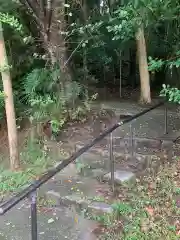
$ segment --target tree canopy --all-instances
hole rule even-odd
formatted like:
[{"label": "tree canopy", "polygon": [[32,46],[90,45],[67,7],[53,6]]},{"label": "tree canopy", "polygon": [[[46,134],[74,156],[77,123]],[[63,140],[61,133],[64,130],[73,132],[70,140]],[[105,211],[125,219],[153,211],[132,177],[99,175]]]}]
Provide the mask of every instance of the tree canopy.
[{"label": "tree canopy", "polygon": [[[0,20],[3,26],[6,46],[8,55],[8,60],[12,76],[16,111],[18,116],[25,114],[40,120],[42,116],[48,117],[47,114],[53,103],[62,102],[66,106],[71,100],[85,93],[87,99],[89,86],[94,86],[97,88],[106,86],[119,85],[119,77],[123,86],[134,84],[139,84],[139,71],[137,66],[136,47],[136,32],[139,27],[143,26],[145,38],[148,61],[148,69],[151,75],[151,80],[152,90],[157,85],[168,84],[173,87],[179,87],[180,46],[179,45],[180,34],[179,27],[180,19],[179,14],[180,8],[180,4],[178,0],[172,0],[158,1],[160,0],[112,1],[65,1],[61,0],[39,1],[24,0],[16,1],[7,1],[1,0],[0,5]],[[65,83],[68,92],[70,93],[66,94],[66,100],[60,101],[65,92],[62,87]],[[1,105],[1,114],[3,118],[3,102]],[[56,114],[57,109],[54,109],[54,116],[58,115]],[[3,92],[2,85],[0,90]],[[76,92],[70,88],[76,89]]]}]

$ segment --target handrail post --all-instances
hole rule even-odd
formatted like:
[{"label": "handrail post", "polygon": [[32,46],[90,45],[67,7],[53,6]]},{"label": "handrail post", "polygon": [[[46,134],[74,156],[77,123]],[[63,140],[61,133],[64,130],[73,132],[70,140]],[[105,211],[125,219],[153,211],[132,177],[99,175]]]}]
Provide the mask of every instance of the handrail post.
[{"label": "handrail post", "polygon": [[110,159],[110,163],[111,179],[111,184],[112,192],[114,193],[115,188],[114,177],[114,162],[113,147],[113,135],[111,131],[109,138],[110,138],[109,141],[110,139],[109,146],[109,152],[110,156],[109,154]]},{"label": "handrail post", "polygon": [[167,107],[165,104],[164,113],[164,118],[165,122],[164,129],[164,134],[167,134],[168,133],[167,126]]},{"label": "handrail post", "polygon": [[130,123],[130,139],[131,153],[131,157],[133,161],[134,153],[134,134],[133,130],[132,123]]},{"label": "handrail post", "polygon": [[114,185],[114,161],[113,146],[113,135],[111,131],[109,138],[110,138],[109,149],[110,166],[111,172],[111,184],[112,192],[114,193],[115,186]]},{"label": "handrail post", "polygon": [[29,196],[31,203],[31,239],[34,240],[38,240],[37,227],[37,195],[36,191],[34,192],[32,192]]}]

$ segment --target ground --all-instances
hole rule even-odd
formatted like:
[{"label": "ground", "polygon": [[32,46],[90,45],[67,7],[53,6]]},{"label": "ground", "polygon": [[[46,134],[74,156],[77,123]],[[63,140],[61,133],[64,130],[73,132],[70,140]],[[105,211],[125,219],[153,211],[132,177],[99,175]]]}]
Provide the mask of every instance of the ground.
[{"label": "ground", "polygon": [[[147,239],[179,239],[179,202],[178,195],[180,191],[178,186],[179,180],[178,172],[180,171],[178,159],[170,164],[164,163],[160,164],[156,170],[138,178],[134,181],[127,184],[121,184],[116,186],[116,194],[113,196],[109,186],[87,176],[81,176],[77,174],[77,165],[71,165],[42,187],[39,191],[38,195],[40,200],[38,205],[39,213],[39,227],[38,231],[41,239],[75,239],[90,240],[97,239],[93,233],[105,232],[102,237],[104,239],[122,239],[126,240]],[[50,141],[46,142],[47,148],[40,151],[31,146],[32,157],[28,153],[22,152],[22,159],[29,162],[31,167],[27,172],[18,175],[19,179],[17,182],[17,176],[5,179],[3,174],[0,186],[1,193],[7,190],[14,190],[28,181],[31,181],[40,171],[43,171],[42,167],[45,163],[44,169],[57,163],[57,160],[62,160],[64,154],[70,154],[78,149],[78,145],[83,145],[100,134],[103,130],[119,120],[111,111],[107,113],[101,110],[98,117],[96,110],[91,116],[88,121],[83,124],[74,124],[68,127],[59,137],[60,142]],[[3,239],[11,240],[15,239],[19,240],[23,239],[27,239],[27,227],[30,234],[29,221],[29,203],[26,201],[16,207],[0,219],[0,231]],[[162,107],[151,112],[140,118],[133,123],[134,133],[136,136],[153,137],[162,136],[164,127],[164,110]],[[135,114],[144,108],[132,102],[121,103],[117,102],[104,102],[103,105],[107,108],[114,109],[117,114]],[[180,129],[180,124],[178,114],[173,107],[168,106],[168,130],[172,132]],[[82,209],[86,204],[92,208],[97,210],[97,206],[91,206],[103,203],[104,214],[95,214],[91,211],[84,213],[86,217],[82,217]],[[114,137],[129,135],[129,124],[114,132]],[[102,156],[96,155],[91,157],[92,164],[99,159],[107,163],[108,158],[104,155]],[[108,141],[103,141],[96,146],[104,153],[107,151],[106,145]],[[79,201],[80,209],[74,209],[74,203],[67,206],[68,198],[70,203]],[[178,155],[178,146],[176,144],[175,155]],[[36,166],[36,171],[32,171],[32,165]],[[99,109],[98,103],[93,109]],[[59,203],[59,199],[67,200]],[[121,146],[117,144],[119,150]],[[114,152],[119,152],[115,148]],[[52,200],[49,204],[49,198]],[[12,182],[16,179],[15,184]]]},{"label": "ground", "polygon": [[[106,236],[103,236],[102,239],[120,239],[127,240],[131,239],[135,240],[154,239],[179,239],[180,233],[180,216],[179,218],[180,211],[178,202],[180,198],[179,193],[179,160],[176,163],[169,165],[168,164],[160,167],[159,171],[155,174],[147,177],[148,176],[138,179],[136,179],[136,183],[132,185],[128,184],[119,188],[120,193],[119,197],[119,201],[116,206],[116,209],[119,221],[121,225],[122,231],[121,233],[117,233],[117,228],[114,234],[111,222],[115,222],[111,220],[108,224]],[[107,225],[107,217],[100,220]]]}]

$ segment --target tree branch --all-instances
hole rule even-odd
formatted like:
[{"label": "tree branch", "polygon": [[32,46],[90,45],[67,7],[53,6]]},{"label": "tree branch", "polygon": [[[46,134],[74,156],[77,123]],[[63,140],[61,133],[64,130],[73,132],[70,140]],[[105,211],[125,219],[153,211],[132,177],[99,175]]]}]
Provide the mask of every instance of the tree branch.
[{"label": "tree branch", "polygon": [[47,0],[47,7],[46,11],[47,11],[46,17],[47,21],[46,32],[48,40],[49,40],[50,36],[50,31],[52,19],[53,12],[54,6],[55,1],[53,0]]},{"label": "tree branch", "polygon": [[180,58],[180,54],[176,56],[174,56],[172,57],[166,60],[166,61],[170,61],[174,60],[178,58]]},{"label": "tree branch", "polygon": [[39,8],[37,4],[32,4],[30,0],[20,0],[20,3],[26,7],[27,11],[32,11],[33,14],[36,21],[36,23],[41,30],[45,29],[44,28],[44,25],[40,18],[39,17],[38,8]]}]

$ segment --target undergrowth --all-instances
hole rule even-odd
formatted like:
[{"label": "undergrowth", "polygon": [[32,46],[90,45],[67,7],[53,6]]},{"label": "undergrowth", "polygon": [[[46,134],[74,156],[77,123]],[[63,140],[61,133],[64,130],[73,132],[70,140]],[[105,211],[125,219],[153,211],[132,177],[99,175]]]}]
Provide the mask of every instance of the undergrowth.
[{"label": "undergrowth", "polygon": [[22,170],[17,172],[13,172],[5,167],[1,164],[0,185],[0,190],[1,196],[5,195],[5,194],[18,191],[26,186],[34,180],[38,179],[40,175],[44,172],[49,168],[55,164],[55,162],[50,155],[48,155],[46,151],[43,150],[43,147],[40,146],[40,143],[36,143],[29,141],[28,141],[26,145],[20,154]]},{"label": "undergrowth", "polygon": [[23,88],[24,102],[28,107],[28,116],[31,120],[31,122],[36,123],[50,121],[53,132],[57,132],[63,128],[65,124],[69,121],[81,121],[86,118],[87,113],[91,110],[91,104],[96,98],[98,94],[89,95],[88,91],[82,83],[75,81],[64,83],[60,73],[60,69],[56,66],[53,68],[38,68],[27,74],[23,80]]},{"label": "undergrowth", "polygon": [[[55,67],[54,68],[47,67],[41,68],[34,69],[24,77],[21,86],[21,92],[18,94],[18,98],[25,107],[26,111],[22,108],[21,110],[30,121],[33,127],[37,127],[37,132],[35,129],[35,137],[40,138],[43,134],[42,123],[50,122],[50,127],[52,131],[51,137],[55,137],[65,126],[69,122],[73,122],[77,121],[82,122],[86,119],[88,114],[91,110],[91,103],[97,98],[97,94],[90,96],[85,87],[80,82],[73,81],[66,83],[64,87],[61,87],[62,81],[59,68]],[[22,171],[14,173],[1,166],[0,183],[0,191],[2,194],[8,192],[15,191],[31,181],[38,175],[46,170],[53,163],[52,160],[47,153],[41,149],[39,145],[28,143],[24,150],[21,153]],[[1,98],[0,103],[1,105]]]},{"label": "undergrowth", "polygon": [[163,239],[170,240],[175,240],[180,239],[180,177],[178,173],[180,170],[180,162],[179,160],[171,165],[168,164],[162,167],[155,177],[143,177],[142,179],[138,179],[135,184],[127,184],[119,187],[119,199],[112,206],[114,210],[113,214],[100,216],[94,216],[95,219],[99,221],[102,225],[101,233],[103,233],[100,239],[103,240],[117,239],[126,240],[159,240]]}]

